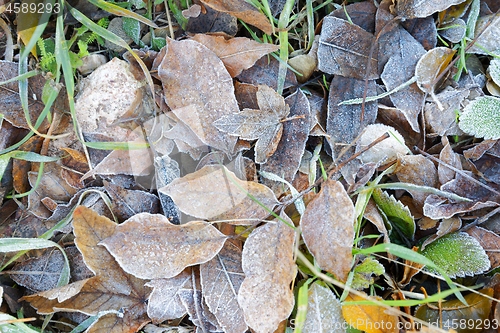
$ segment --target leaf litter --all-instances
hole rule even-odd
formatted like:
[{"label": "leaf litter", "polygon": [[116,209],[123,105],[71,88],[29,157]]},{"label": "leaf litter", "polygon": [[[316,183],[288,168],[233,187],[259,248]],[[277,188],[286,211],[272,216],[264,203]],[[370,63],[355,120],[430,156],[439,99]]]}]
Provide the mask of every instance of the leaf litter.
[{"label": "leaf litter", "polygon": [[[87,332],[135,332],[167,323],[202,332],[286,332],[300,323],[303,332],[328,332],[347,323],[366,332],[392,332],[370,328],[378,324],[404,322],[383,306],[352,303],[368,298],[368,289],[377,301],[404,299],[408,290],[420,287],[415,277],[435,271],[407,258],[404,277],[394,276],[397,256],[389,251],[381,257],[363,256],[357,252],[383,242],[388,249],[399,243],[437,262],[450,276],[479,276],[497,290],[497,279],[483,274],[498,267],[498,231],[492,223],[480,224],[499,212],[498,96],[491,85],[497,83],[498,19],[491,13],[492,1],[382,1],[376,6],[367,0],[343,6],[296,1],[287,29],[276,29],[281,10],[287,9],[284,1],[255,2],[202,0],[188,11],[175,11],[174,2],[167,2],[176,21],[167,38],[155,32],[154,41],[163,40],[165,46],[154,51],[136,50],[154,77],[154,86],[147,86],[144,73],[130,54],[114,56],[79,82],[76,118],[67,115],[66,93],[62,88],[51,113],[25,143],[20,141],[29,129],[21,101],[27,100],[32,125],[43,110],[47,87],[56,87],[50,75],[38,75],[28,79],[28,96],[17,82],[0,86],[0,159],[2,206],[0,210],[3,238],[47,236],[62,244],[66,252],[78,252],[71,264],[75,273],[69,285],[54,289],[62,264],[60,251],[30,251],[8,267],[4,293],[16,282],[26,301],[41,314],[56,314],[67,321],[66,310],[96,317]],[[467,308],[446,299],[435,305],[405,308],[406,313],[430,322],[437,307],[451,320],[478,315],[485,319],[493,304],[480,295],[466,294]],[[1,61],[0,72],[4,81],[17,76],[17,62]],[[50,159],[42,165],[40,157],[27,161],[18,158],[24,151]],[[139,47],[142,32],[136,29],[130,42]],[[298,287],[307,291],[307,299],[293,296]],[[287,34],[289,56],[279,39]],[[283,95],[276,92],[280,79],[284,84]],[[428,283],[424,294],[437,292]],[[290,69],[282,71],[285,57]],[[385,132],[390,137],[378,142]],[[10,252],[2,263],[14,257]]]}]

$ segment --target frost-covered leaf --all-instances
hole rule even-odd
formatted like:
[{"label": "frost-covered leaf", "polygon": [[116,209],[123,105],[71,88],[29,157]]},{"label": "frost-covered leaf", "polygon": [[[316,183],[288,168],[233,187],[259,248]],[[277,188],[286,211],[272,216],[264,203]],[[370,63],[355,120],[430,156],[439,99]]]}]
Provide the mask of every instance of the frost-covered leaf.
[{"label": "frost-covered leaf", "polygon": [[[175,180],[159,190],[170,196],[174,201],[183,213],[202,219],[222,219],[226,220],[247,218],[262,219],[269,215],[268,211],[259,205],[261,204],[271,210],[276,206],[278,202],[272,191],[267,187],[261,184],[251,181],[245,181],[241,180],[232,172],[226,168],[215,165],[208,165],[195,172]],[[253,196],[253,199],[246,194]]]},{"label": "frost-covered leaf", "polygon": [[123,223],[117,226],[113,234],[99,243],[105,246],[125,271],[138,277],[146,279],[171,278],[183,271],[186,267],[206,262],[214,257],[221,249],[226,239],[224,235],[209,223],[201,221],[193,221],[180,225],[175,225],[169,222],[165,216],[158,214],[141,213],[135,215]]},{"label": "frost-covered leaf", "polygon": [[380,142],[359,156],[360,160],[364,163],[372,162],[377,164],[381,162],[388,163],[395,160],[398,154],[404,155],[408,153],[408,149],[405,145],[405,140],[397,130],[390,126],[376,123],[378,124],[371,124],[367,126],[357,143],[356,151],[360,151],[377,139],[385,132],[389,133],[390,137]]},{"label": "frost-covered leaf", "polygon": [[[441,302],[438,304],[425,304],[418,308],[415,314],[416,317],[427,322],[435,323],[439,322],[443,323],[442,328],[446,330],[456,330],[457,332],[478,333],[487,331],[488,319],[492,303],[493,289],[489,288],[479,290],[479,293],[471,293],[464,296],[467,304],[464,304],[458,299]],[[467,326],[467,329],[458,329],[458,327],[453,327],[453,322],[474,323],[474,325]]]},{"label": "frost-covered leaf", "polygon": [[466,0],[397,0],[395,7],[395,12],[400,16],[406,19],[419,18],[423,18],[444,10],[454,5],[460,4]]},{"label": "frost-covered leaf", "polygon": [[489,96],[482,96],[477,98],[466,106],[463,113],[460,117],[459,127],[468,134],[479,138],[492,139],[500,139],[500,98]]},{"label": "frost-covered leaf", "polygon": [[196,34],[193,39],[204,45],[213,51],[221,59],[231,76],[234,77],[238,76],[242,71],[253,66],[258,59],[267,54],[278,50],[279,46],[267,43],[260,43],[249,38],[241,37],[232,38],[227,40],[223,36],[219,36],[204,34]]},{"label": "frost-covered leaf", "polygon": [[372,195],[377,205],[385,214],[393,226],[399,229],[404,235],[410,239],[413,239],[415,233],[416,227],[414,219],[409,209],[405,206],[398,200],[391,195],[390,196],[385,192],[379,189],[375,189]]},{"label": "frost-covered leaf", "polygon": [[231,78],[224,65],[217,55],[203,45],[193,40],[187,40],[177,41],[168,39],[165,54],[158,67],[158,75],[161,79],[167,105],[174,111],[176,116],[196,134],[203,143],[228,153],[232,152],[236,142],[236,138],[218,130],[212,123],[223,116],[239,111]]},{"label": "frost-covered leaf", "polygon": [[[297,270],[293,255],[295,234],[294,230],[278,219],[269,222],[253,231],[248,238],[245,243],[242,255],[242,265],[245,277],[238,294],[238,302],[243,310],[246,323],[257,332],[275,332],[280,322],[288,317],[294,308],[294,297],[290,285],[296,274]],[[280,216],[290,223],[292,222],[283,212]]]},{"label": "frost-covered leaf", "polygon": [[491,268],[495,269],[500,266],[500,236],[493,232],[489,230],[476,226],[475,226],[465,230],[468,234],[478,240],[485,250],[489,258],[491,264]]},{"label": "frost-covered leaf", "polygon": [[145,285],[154,288],[148,300],[147,312],[153,323],[161,323],[165,321],[180,318],[186,314],[186,310],[180,299],[180,295],[193,289],[191,275],[191,268],[188,268],[176,276],[168,279],[154,279]]},{"label": "frost-covered leaf", "polygon": [[[449,234],[438,239],[425,247],[421,253],[434,262],[437,266],[441,268],[451,277],[458,277],[473,276],[482,273],[490,268],[490,262],[484,249],[476,239],[463,232]],[[425,268],[434,273],[438,273],[430,268]]]},{"label": "frost-covered leaf", "polygon": [[500,59],[498,58],[493,58],[490,62],[490,64],[488,68],[488,72],[490,76],[494,83],[498,86],[500,86]]},{"label": "frost-covered leaf", "polygon": [[354,275],[352,283],[351,288],[358,290],[368,288],[374,283],[374,279],[373,275],[379,276],[385,273],[384,266],[374,259],[368,257],[364,259],[362,263],[358,264],[354,269]]},{"label": "frost-covered leaf", "polygon": [[[374,79],[379,78],[377,60],[377,52],[373,52],[370,59],[370,51],[375,39],[373,35],[360,27],[345,20],[336,17],[328,16],[324,18],[319,42],[318,55],[318,69],[329,74],[336,74],[352,78],[363,80],[368,76],[368,79]],[[368,64],[371,69],[369,73],[366,73]]]},{"label": "frost-covered leaf", "polygon": [[495,14],[482,16],[478,19],[476,25],[474,32],[474,38],[475,42],[473,46],[466,51],[469,53],[488,55],[488,52],[493,52],[500,49],[500,41],[498,37],[500,33],[500,17]]},{"label": "frost-covered leaf", "polygon": [[309,288],[308,295],[307,311],[306,318],[302,331],[304,333],[338,333],[345,332],[345,322],[342,316],[341,304],[334,294],[331,290],[316,283],[315,283]]},{"label": "frost-covered leaf", "polygon": [[240,112],[227,115],[222,117],[214,122],[213,124],[217,129],[230,135],[237,136],[241,139],[246,140],[257,140],[255,147],[255,162],[261,164],[265,163],[269,157],[276,151],[279,142],[283,131],[283,126],[282,121],[289,113],[289,106],[285,104],[284,98],[273,89],[264,85],[260,85],[256,94],[260,110],[245,109]]},{"label": "frost-covered leaf", "polygon": [[242,333],[246,332],[248,328],[245,322],[243,311],[239,306],[237,298],[240,287],[245,277],[241,265],[242,250],[232,242],[227,241],[219,253],[211,260],[201,265],[200,270],[201,282],[203,295],[208,307],[217,319],[220,326],[227,332]]},{"label": "frost-covered leaf", "polygon": [[436,79],[445,69],[447,67],[456,51],[445,47],[437,47],[430,50],[420,58],[420,59],[417,63],[415,70],[415,75],[417,80],[417,84],[421,90],[430,94],[434,94],[434,90],[437,83]]},{"label": "frost-covered leaf", "polygon": [[319,266],[323,269],[335,275],[339,280],[346,281],[352,262],[352,249],[354,238],[354,206],[349,196],[340,182],[328,179],[323,185],[320,192],[308,205],[302,218],[301,225],[304,240],[309,250],[314,256]]}]

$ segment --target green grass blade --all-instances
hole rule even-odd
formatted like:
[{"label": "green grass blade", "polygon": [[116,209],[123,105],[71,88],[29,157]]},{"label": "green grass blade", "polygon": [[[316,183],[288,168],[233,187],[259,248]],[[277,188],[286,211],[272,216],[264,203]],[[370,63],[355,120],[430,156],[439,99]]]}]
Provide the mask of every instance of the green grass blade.
[{"label": "green grass blade", "polygon": [[152,21],[134,12],[111,3],[101,0],[89,0],[87,1],[102,9],[114,15],[118,16],[129,17],[135,19],[140,22],[144,23],[146,25],[155,28],[159,27]]}]

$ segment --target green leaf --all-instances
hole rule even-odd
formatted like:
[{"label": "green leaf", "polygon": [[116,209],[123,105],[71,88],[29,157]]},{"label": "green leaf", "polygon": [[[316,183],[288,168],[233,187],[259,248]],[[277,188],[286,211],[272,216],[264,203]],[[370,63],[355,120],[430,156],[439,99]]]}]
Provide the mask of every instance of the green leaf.
[{"label": "green leaf", "polygon": [[122,20],[123,24],[122,23],[123,28],[126,33],[137,45],[141,46],[142,42],[140,38],[141,38],[141,27],[140,22],[134,19],[126,17],[125,16]]},{"label": "green leaf", "polygon": [[460,118],[459,126],[465,133],[479,138],[492,139],[500,139],[500,98],[489,96],[482,96],[477,98],[466,106],[463,113]]},{"label": "green leaf", "polygon": [[[451,233],[440,238],[425,247],[421,254],[433,261],[434,264],[442,269],[451,277],[458,277],[473,276],[484,272],[490,268],[490,261],[485,251],[478,241],[466,233],[462,232]],[[425,269],[433,273],[437,273],[437,270],[432,267],[425,267]]]},{"label": "green leaf", "polygon": [[374,283],[374,279],[373,275],[379,276],[385,273],[384,266],[374,259],[368,257],[364,259],[362,263],[358,264],[354,269],[354,275],[352,283],[351,288],[358,290],[362,290],[370,287]]},{"label": "green leaf", "polygon": [[409,209],[396,199],[392,195],[390,196],[385,192],[378,188],[376,188],[373,192],[372,196],[376,203],[379,209],[383,211],[393,226],[397,227],[404,235],[410,239],[414,238],[416,227],[414,219]]},{"label": "green leaf", "polygon": [[3,313],[0,313],[0,332],[17,333],[39,333],[40,331],[31,328],[27,325],[16,318],[7,314]]}]

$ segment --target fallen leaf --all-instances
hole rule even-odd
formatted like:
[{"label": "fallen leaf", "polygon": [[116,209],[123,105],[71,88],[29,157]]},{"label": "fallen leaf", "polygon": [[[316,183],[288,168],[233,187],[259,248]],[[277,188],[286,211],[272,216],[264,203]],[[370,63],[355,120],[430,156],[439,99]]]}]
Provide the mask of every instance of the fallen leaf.
[{"label": "fallen leaf", "polygon": [[[358,26],[341,19],[334,17],[326,16],[323,21],[323,25],[320,37],[318,52],[318,68],[322,71],[331,74],[341,75],[348,78],[354,78],[362,80],[366,78],[370,80],[379,78],[377,59],[377,52],[376,48],[370,58],[370,51],[375,39],[375,37]],[[370,71],[366,72],[369,65]]]},{"label": "fallen leaf", "polygon": [[435,88],[439,83],[437,79],[447,67],[456,51],[445,47],[437,47],[426,52],[418,61],[415,68],[415,76],[417,80],[417,85],[422,91],[430,94],[441,110],[443,108],[435,96]]},{"label": "fallen leaf", "polygon": [[237,138],[218,130],[213,124],[214,121],[226,115],[239,112],[231,77],[217,55],[201,44],[193,40],[187,40],[177,41],[168,39],[166,49],[166,53],[158,68],[158,74],[161,79],[167,104],[172,110],[176,110],[175,114],[185,124],[190,127],[205,144],[223,151],[229,154],[232,152]]},{"label": "fallen leaf", "polygon": [[[101,311],[115,311],[98,319],[87,332],[95,332],[105,331],[114,333],[135,332],[145,325],[149,320],[146,314],[146,301],[150,292],[150,288],[144,286],[146,281],[137,278],[124,272],[108,251],[103,247],[98,245],[102,240],[112,235],[117,224],[106,218],[99,215],[92,210],[83,206],[78,206],[73,213],[73,225],[75,236],[75,242],[78,248],[82,253],[86,264],[96,274],[92,278],[74,283],[64,287],[25,297],[25,299],[42,314],[46,314],[59,311],[77,311],[89,315],[95,315]],[[122,316],[116,315],[119,310],[123,310]]]},{"label": "fallen leaf", "polygon": [[255,162],[261,164],[266,163],[267,159],[276,151],[283,129],[282,121],[289,113],[289,107],[285,103],[283,97],[270,87],[261,85],[256,94],[258,103],[260,110],[245,109],[241,112],[235,113],[222,117],[213,123],[215,127],[222,131],[245,140],[257,140],[255,147]]},{"label": "fallen leaf", "polygon": [[493,232],[478,226],[474,226],[466,230],[466,233],[475,238],[481,245],[486,252],[490,261],[492,270],[500,266],[500,236]]},{"label": "fallen leaf", "polygon": [[223,34],[229,36],[235,36],[238,31],[238,22],[236,17],[229,14],[218,11],[213,9],[209,7],[204,7],[205,11],[202,11],[200,15],[194,18],[193,17],[189,18],[188,25],[187,23],[186,31],[192,33],[202,33]]},{"label": "fallen leaf", "polygon": [[488,52],[493,52],[500,49],[499,41],[497,37],[500,32],[500,18],[495,14],[483,16],[478,18],[474,32],[475,32],[474,37],[475,42],[473,46],[466,51],[469,53],[488,55]]},{"label": "fallen leaf", "polygon": [[359,156],[359,159],[364,163],[368,163],[372,162],[378,165],[387,164],[397,159],[398,154],[405,155],[408,153],[408,149],[405,145],[405,140],[397,130],[390,126],[389,126],[378,123],[376,124],[371,124],[365,127],[363,133],[357,142],[356,148],[356,152],[360,151],[377,139],[384,133],[388,133],[390,137],[378,143]]},{"label": "fallen leaf", "polygon": [[[19,85],[16,80],[8,84],[0,86],[0,111],[3,115],[3,118],[14,126],[29,129],[28,124],[24,116],[19,95]],[[33,126],[44,107],[42,99],[43,88],[45,84],[45,80],[41,74],[28,79],[28,91],[29,115]],[[0,61],[0,82],[9,80],[17,76],[19,64],[14,62],[4,61]],[[43,131],[47,129],[49,125],[48,121],[44,120],[38,130]]]},{"label": "fallen leaf", "polygon": [[121,222],[141,212],[147,212],[153,214],[158,213],[160,209],[160,204],[157,196],[145,191],[135,190],[129,190],[109,182],[104,181],[104,186],[112,201],[113,205],[113,212]]},{"label": "fallen leaf", "polygon": [[436,232],[428,237],[422,244],[420,248],[422,250],[424,250],[426,246],[439,238],[451,233],[456,232],[461,228],[462,224],[461,220],[456,217],[444,219],[440,222]]},{"label": "fallen leaf", "polygon": [[[432,261],[435,265],[443,270],[452,278],[457,277],[473,276],[484,272],[490,268],[490,262],[485,251],[479,242],[474,238],[468,234],[463,232],[455,232],[444,236],[427,245],[420,253]],[[439,274],[436,270],[426,266],[425,269],[435,274]]]},{"label": "fallen leaf", "polygon": [[[245,243],[242,255],[242,265],[245,277],[238,294],[238,302],[243,310],[246,323],[257,332],[274,332],[281,321],[285,320],[292,312],[294,305],[294,297],[290,285],[297,272],[296,265],[293,257],[295,233],[293,229],[278,219],[267,223],[263,226],[256,228],[250,235]],[[290,223],[292,222],[283,212],[280,216]]]},{"label": "fallen leaf", "polygon": [[226,39],[222,36],[217,36],[202,34],[197,34],[191,38],[204,45],[215,53],[223,62],[231,77],[236,77],[244,70],[253,66],[258,59],[267,54],[278,50],[280,46],[266,43],[261,43],[245,37],[239,37],[228,39]]},{"label": "fallen leaf", "polygon": [[463,131],[459,127],[457,121],[457,115],[456,110],[462,110],[462,104],[469,95],[468,89],[447,88],[436,95],[437,100],[439,100],[443,108],[442,110],[434,103],[426,103],[424,110],[424,117],[429,133],[436,134],[441,136],[450,135],[464,135]]},{"label": "fallen leaf", "polygon": [[170,278],[176,276],[187,267],[205,262],[213,258],[220,250],[227,238],[210,224],[202,221],[194,221],[180,225],[171,224],[166,217],[158,214],[141,213],[135,215],[123,223],[117,226],[113,234],[103,240],[99,244],[104,245],[126,272],[140,278],[147,279]]},{"label": "fallen leaf", "polygon": [[[268,58],[266,57],[261,57],[255,64],[255,65],[248,69],[243,71],[237,78],[240,82],[247,83],[257,85],[266,85],[276,90],[277,88],[277,82],[279,67],[280,62],[273,57]],[[297,85],[297,80],[295,74],[291,70],[287,70],[287,73],[285,78],[284,89],[286,89]]]},{"label": "fallen leaf", "polygon": [[428,1],[416,0],[398,0],[395,5],[395,11],[397,15],[402,17],[406,19],[418,18],[422,18],[427,17],[433,14],[444,10],[454,5],[459,4],[467,0],[432,0]]},{"label": "fallen leaf", "polygon": [[253,6],[249,3],[243,0],[201,0],[202,3],[220,12],[227,13],[238,18],[245,22],[258,28],[264,32],[269,35],[273,32],[273,27],[266,16],[260,12]]},{"label": "fallen leaf", "polygon": [[188,268],[176,276],[171,278],[153,279],[145,285],[154,288],[149,298],[147,312],[153,323],[159,324],[167,320],[171,320],[183,317],[187,312],[187,311],[182,302],[180,296],[183,293],[189,292],[193,289],[191,277],[191,268]]},{"label": "fallen leaf", "polygon": [[[223,167],[217,166],[206,166],[201,169],[176,180],[159,190],[170,196],[181,210],[186,214],[202,219],[207,219],[211,220],[222,219],[226,220],[234,218],[242,219],[263,219],[269,215],[268,211],[261,207],[260,203],[271,210],[278,204],[276,197],[270,189],[263,185],[252,181],[243,181],[238,179],[235,174]],[[252,200],[247,194],[252,195]]]},{"label": "fallen leaf", "polygon": [[341,329],[345,323],[344,318],[343,320],[340,301],[336,298],[334,293],[329,289],[314,282],[308,291],[307,311],[306,318],[302,331],[306,333],[313,333],[342,332]]},{"label": "fallen leaf", "polygon": [[[379,39],[379,68],[382,72],[381,77],[387,91],[391,91],[412,78],[418,61],[426,52],[423,46],[400,25],[396,25],[394,28],[383,34]],[[396,108],[403,113],[415,132],[419,132],[418,116],[424,105],[425,95],[414,82],[409,86],[388,96]],[[393,19],[392,15],[380,8],[377,13],[378,18],[386,13],[387,19]],[[386,24],[391,24],[389,20]]]},{"label": "fallen leaf", "polygon": [[495,140],[500,138],[500,98],[489,96],[481,96],[472,101],[465,107],[461,116],[460,117],[459,127],[466,133],[475,137]]},{"label": "fallen leaf", "polygon": [[334,274],[336,278],[342,281],[346,281],[352,264],[352,248],[354,240],[354,205],[340,182],[328,179],[323,185],[319,193],[307,206],[305,212],[302,217],[301,224],[303,239],[309,250],[314,256],[318,264],[322,269]]},{"label": "fallen leaf", "polygon": [[212,260],[200,265],[200,271],[202,290],[205,301],[209,308],[216,318],[221,328],[226,332],[245,333],[248,328],[244,318],[243,310],[241,309],[237,299],[240,287],[245,277],[241,265],[242,250],[232,242],[227,241],[222,249]]},{"label": "fallen leaf", "polygon": [[379,276],[385,273],[385,269],[383,265],[377,260],[369,257],[366,257],[363,261],[355,266],[353,270],[354,274],[351,287],[356,290],[362,290],[370,287],[375,283],[375,279],[372,275]]},{"label": "fallen leaf", "polygon": [[17,263],[9,272],[10,278],[19,285],[26,287],[35,292],[46,291],[57,287],[58,281],[63,270],[64,262],[61,252],[57,249],[49,249],[34,257]]},{"label": "fallen leaf", "polygon": [[[342,314],[347,323],[356,329],[370,333],[394,333],[399,332],[398,327],[398,318],[396,315],[390,314],[386,308],[379,305],[354,305],[342,304]],[[346,297],[345,302],[361,301],[365,300],[368,296],[362,297],[356,295],[350,294]],[[382,298],[376,297],[377,301]]]},{"label": "fallen leaf", "polygon": [[[285,99],[285,103],[290,107],[289,120],[284,122],[283,127],[283,133],[280,141],[274,154],[268,158],[267,162],[261,166],[260,170],[273,173],[281,177],[289,182],[292,182],[300,166],[301,160],[304,153],[309,134],[310,126],[310,104],[305,94],[299,88],[295,93],[289,96]],[[270,187],[278,194],[276,186]],[[270,182],[275,185],[282,185],[274,182]]]},{"label": "fallen leaf", "polygon": [[436,25],[432,16],[422,18],[418,18],[407,20],[401,23],[406,30],[418,41],[422,44],[425,50],[427,51],[436,47],[437,43],[437,34],[438,36]]},{"label": "fallen leaf", "polygon": [[[446,136],[442,136],[442,142],[444,146],[440,153],[439,158],[441,161],[455,168],[455,169],[462,170],[462,165],[460,160],[460,156],[454,152]],[[443,164],[439,162],[438,169],[438,176],[440,184],[444,184],[454,179],[456,172],[453,170],[447,167]]]},{"label": "fallen leaf", "polygon": [[330,16],[335,17],[347,21],[349,21],[365,30],[370,33],[375,33],[375,16],[377,8],[373,3],[365,1],[362,2],[352,3],[337,9],[330,13]]},{"label": "fallen leaf", "polygon": [[[480,293],[471,293],[464,296],[467,304],[464,304],[458,299],[441,302],[439,305],[431,303],[420,306],[415,313],[415,317],[430,323],[442,323],[441,328],[445,330],[455,330],[459,332],[477,333],[482,332],[488,329],[490,325],[488,319],[491,308],[494,289],[486,288],[478,291]],[[453,324],[462,322],[468,324],[461,327]]]},{"label": "fallen leaf", "polygon": [[[359,98],[363,96],[365,91],[365,81],[351,78],[346,78],[336,74],[331,81],[328,101],[327,128],[327,133],[330,137],[329,143],[332,145],[332,156],[336,159],[341,151],[345,149],[347,145],[351,144],[354,140],[368,124],[374,123],[377,116],[377,102],[372,102],[366,103],[363,109],[362,105],[337,105],[343,101],[355,98]],[[376,96],[376,86],[375,81],[369,80],[366,89],[367,96]],[[348,159],[354,152],[355,148],[353,145],[342,157],[339,162]],[[354,175],[346,177],[349,183]]]},{"label": "fallen leaf", "polygon": [[[437,188],[438,184],[438,180],[437,169],[431,160],[421,155],[406,155],[399,158],[395,173],[401,182]],[[422,206],[425,200],[429,195],[429,193],[418,191],[410,190],[408,191],[412,196],[414,201],[418,206]]]}]

